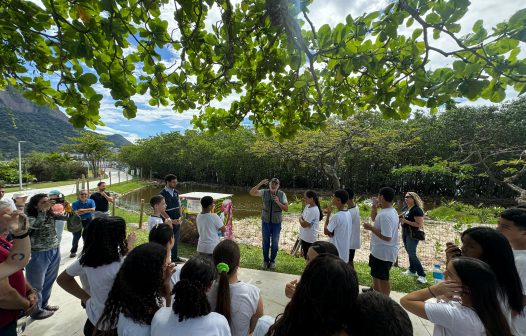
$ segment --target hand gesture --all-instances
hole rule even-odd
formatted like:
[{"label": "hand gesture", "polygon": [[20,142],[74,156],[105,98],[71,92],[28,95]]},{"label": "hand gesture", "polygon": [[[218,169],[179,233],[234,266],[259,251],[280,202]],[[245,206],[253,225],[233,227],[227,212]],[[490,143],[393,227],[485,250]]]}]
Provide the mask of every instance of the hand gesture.
[{"label": "hand gesture", "polygon": [[290,299],[294,295],[297,283],[299,283],[298,282],[297,278],[296,280],[293,280],[286,284],[285,291],[285,293],[286,297]]},{"label": "hand gesture", "polygon": [[278,196],[274,194],[273,196],[272,194],[272,198],[274,202],[279,203],[280,201]]},{"label": "hand gesture", "polygon": [[131,249],[131,247],[133,247],[137,239],[135,232],[132,232],[128,235],[127,240],[127,244],[129,249]]},{"label": "hand gesture", "polygon": [[164,270],[163,276],[163,280],[165,283],[170,283],[172,275],[175,273],[176,269],[176,264],[170,262],[165,265]]},{"label": "hand gesture", "polygon": [[17,236],[26,233],[29,228],[29,222],[27,217],[22,211],[16,210],[9,214],[3,214],[0,218],[0,233],[4,233],[9,232]]},{"label": "hand gesture", "polygon": [[369,223],[368,222],[364,222],[362,225],[365,230],[371,230],[373,226]]},{"label": "hand gesture", "polygon": [[262,185],[266,185],[270,182],[269,181],[268,179],[264,179],[260,181],[259,183],[260,187]]},{"label": "hand gesture", "polygon": [[452,258],[463,255],[461,253],[461,252],[460,248],[455,244],[451,242],[447,242],[446,245],[445,254],[446,252],[446,259],[448,263]]},{"label": "hand gesture", "polygon": [[28,296],[27,294],[27,298],[29,301],[30,305],[25,311],[25,316],[29,316],[32,314],[36,307],[38,302],[37,295],[35,292],[36,291],[31,291],[31,292]]},{"label": "hand gesture", "polygon": [[164,224],[168,224],[168,225],[172,226],[173,222],[172,219],[168,218],[164,220]]},{"label": "hand gesture", "polygon": [[372,198],[371,196],[371,201],[373,206],[376,207],[378,206],[379,202],[378,197],[374,196]]},{"label": "hand gesture", "polygon": [[443,296],[452,301],[457,301],[461,299],[461,297],[465,291],[465,289],[460,282],[455,281],[451,280],[446,280],[435,285],[432,291],[438,296]]}]

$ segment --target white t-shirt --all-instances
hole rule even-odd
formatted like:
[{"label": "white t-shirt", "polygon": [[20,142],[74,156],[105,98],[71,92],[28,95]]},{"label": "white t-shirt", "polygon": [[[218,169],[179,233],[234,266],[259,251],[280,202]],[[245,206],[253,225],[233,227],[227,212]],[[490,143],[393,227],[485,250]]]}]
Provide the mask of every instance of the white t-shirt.
[{"label": "white t-shirt", "polygon": [[302,214],[303,219],[307,222],[310,223],[310,227],[305,228],[300,226],[300,231],[299,235],[300,239],[306,242],[311,243],[315,242],[318,237],[319,220],[320,214],[319,209],[316,205],[311,207],[307,204]]},{"label": "white t-shirt", "polygon": [[[231,331],[233,336],[245,336],[249,334],[250,328],[250,322],[252,317],[256,312],[260,296],[260,290],[256,286],[239,281],[230,285],[231,309]],[[213,311],[216,307],[217,299],[218,283],[215,281],[207,295]]]},{"label": "white t-shirt", "polygon": [[257,322],[253,333],[252,336],[265,336],[267,333],[269,329],[275,322],[275,318],[271,316],[267,315],[263,315],[263,316],[259,318]]},{"label": "white t-shirt", "polygon": [[180,323],[178,315],[174,313],[171,307],[166,307],[158,310],[153,318],[151,326],[151,336],[227,336],[231,336],[230,328],[225,317],[217,313],[212,312],[207,315],[189,319],[185,319]]},{"label": "white t-shirt", "polygon": [[95,268],[91,267],[83,267],[80,263],[79,258],[66,268],[67,274],[73,277],[80,276],[84,274],[89,285],[90,297],[86,303],[86,311],[89,321],[95,325],[98,321],[104,310],[106,300],[114,281],[116,275],[120,268],[122,261],[113,262],[113,263],[101,266]]},{"label": "white t-shirt", "polygon": [[338,251],[340,258],[347,263],[349,259],[349,245],[351,238],[351,225],[348,210],[343,210],[339,211],[330,218],[327,228],[334,235],[330,238],[330,242],[334,244]]},{"label": "white t-shirt", "polygon": [[150,336],[150,332],[151,326],[146,324],[141,324],[136,322],[120,313],[118,319],[117,330],[118,336]]},{"label": "white t-shirt", "polygon": [[[526,295],[526,250],[513,250],[515,258],[516,267],[520,277],[522,283],[523,289],[523,295]],[[523,315],[516,316],[513,322],[513,326],[512,326],[514,330],[516,335],[526,335],[526,308],[523,312]]]},{"label": "white t-shirt", "polygon": [[220,218],[217,214],[213,213],[201,213],[197,215],[196,222],[199,235],[197,251],[203,253],[212,254],[214,249],[220,241],[218,234],[218,230],[224,225]]},{"label": "white t-shirt", "polygon": [[429,320],[435,324],[434,329],[433,336],[481,336],[486,335],[484,326],[475,311],[468,307],[462,306],[460,303],[451,301],[451,302],[438,303],[428,302],[425,303],[425,311]]},{"label": "white t-shirt", "polygon": [[155,225],[162,224],[164,223],[163,218],[162,218],[158,216],[150,215],[148,219],[148,232],[150,232]]},{"label": "white t-shirt", "polygon": [[385,261],[395,262],[398,254],[399,246],[399,234],[398,230],[399,222],[398,212],[393,208],[387,208],[385,209],[381,209],[375,218],[374,227],[380,229],[381,234],[386,237],[391,237],[391,241],[385,241],[376,236],[374,233],[371,233],[371,241],[370,245],[371,253],[375,258]]},{"label": "white t-shirt", "polygon": [[361,226],[361,222],[358,205],[354,207],[348,209],[349,216],[351,220],[351,230],[350,249],[360,249],[361,245],[360,234]]}]

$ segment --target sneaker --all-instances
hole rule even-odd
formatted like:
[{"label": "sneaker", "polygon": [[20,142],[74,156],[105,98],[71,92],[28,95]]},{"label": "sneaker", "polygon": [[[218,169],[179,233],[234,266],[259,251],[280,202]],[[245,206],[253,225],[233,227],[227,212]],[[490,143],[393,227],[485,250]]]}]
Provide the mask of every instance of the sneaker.
[{"label": "sneaker", "polygon": [[59,306],[56,306],[48,305],[42,309],[45,309],[43,310],[51,311],[55,311],[59,310]]},{"label": "sneaker", "polygon": [[367,288],[363,288],[362,291],[364,293],[373,291],[375,290],[371,287]]},{"label": "sneaker", "polygon": [[414,273],[412,272],[408,269],[400,274],[407,276],[412,276],[416,277],[417,275],[417,273]]},{"label": "sneaker", "polygon": [[264,270],[268,270],[269,268],[269,263],[267,262],[263,262],[262,269]]},{"label": "sneaker", "polygon": [[426,284],[427,282],[427,281],[426,277],[422,276],[418,276],[417,281],[418,282],[422,284]]},{"label": "sneaker", "polygon": [[34,320],[42,320],[51,317],[54,313],[54,311],[46,310],[42,310],[41,312],[31,318]]},{"label": "sneaker", "polygon": [[76,253],[75,252],[71,252],[69,256],[71,258],[75,258],[76,257]]},{"label": "sneaker", "polygon": [[276,266],[275,262],[270,262],[269,267],[272,271],[273,270],[277,267]]}]

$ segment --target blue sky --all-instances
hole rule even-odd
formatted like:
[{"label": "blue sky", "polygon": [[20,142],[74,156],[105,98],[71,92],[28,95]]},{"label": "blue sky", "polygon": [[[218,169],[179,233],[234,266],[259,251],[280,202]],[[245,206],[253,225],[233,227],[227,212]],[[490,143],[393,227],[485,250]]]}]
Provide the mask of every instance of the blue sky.
[{"label": "blue sky", "polygon": [[[172,110],[172,106],[162,107],[153,107],[148,105],[149,96],[135,96],[134,100],[138,107],[137,118],[129,120],[122,116],[121,111],[115,107],[108,90],[104,89],[100,84],[94,88],[104,96],[101,106],[100,114],[106,126],[98,126],[96,132],[107,134],[119,133],[131,141],[161,133],[184,130],[192,127],[191,122],[192,116],[199,111],[186,111],[180,114]],[[319,27],[326,23],[333,26],[340,22],[344,21],[346,16],[350,14],[355,17],[364,13],[382,9],[391,1],[387,0],[314,0],[311,6],[309,15],[315,26]],[[505,20],[522,7],[517,0],[473,0],[468,13],[461,21],[462,29],[460,34],[464,34],[470,31],[475,21],[483,18],[485,28],[489,31],[497,23]],[[162,19],[169,21],[169,28],[176,28],[173,17],[174,5],[171,1],[162,12]],[[452,61],[432,52],[431,57],[431,67],[437,67],[450,64]],[[171,64],[179,58],[175,50],[164,50],[160,52],[167,64]],[[207,20],[206,24],[209,28],[212,23],[218,21],[220,17],[218,9],[213,7]],[[451,50],[455,47],[452,41],[444,39],[436,42],[445,50]],[[228,108],[235,95],[213,105]],[[516,93],[509,89],[509,97],[515,97]],[[525,57],[524,43],[521,56]],[[473,104],[482,104],[488,102],[478,101]]]}]

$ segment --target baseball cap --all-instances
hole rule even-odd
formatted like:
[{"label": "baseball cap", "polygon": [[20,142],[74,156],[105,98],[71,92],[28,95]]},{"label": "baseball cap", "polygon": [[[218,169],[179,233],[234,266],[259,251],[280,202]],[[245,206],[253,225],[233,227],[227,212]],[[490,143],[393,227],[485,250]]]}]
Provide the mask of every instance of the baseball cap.
[{"label": "baseball cap", "polygon": [[279,179],[274,177],[275,178],[271,178],[270,181],[271,183],[274,182],[278,184],[280,184],[280,183]]},{"label": "baseball cap", "polygon": [[29,195],[23,192],[17,192],[15,193],[14,193],[12,197],[13,199],[20,198],[27,198],[28,196]]},{"label": "baseball cap", "polygon": [[48,192],[48,195],[60,195],[61,193],[60,191],[55,189],[56,190],[52,190]]}]

